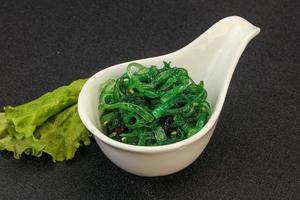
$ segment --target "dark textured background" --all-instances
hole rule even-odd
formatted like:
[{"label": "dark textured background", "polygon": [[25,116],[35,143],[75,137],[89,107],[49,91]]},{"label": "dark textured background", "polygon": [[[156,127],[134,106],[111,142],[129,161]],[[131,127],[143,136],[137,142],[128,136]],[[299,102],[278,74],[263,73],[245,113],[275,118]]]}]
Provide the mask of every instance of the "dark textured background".
[{"label": "dark textured background", "polygon": [[107,66],[135,59],[169,53],[189,43],[214,23],[224,17],[232,15],[242,16],[262,29],[260,35],[251,42],[242,56],[232,80],[226,101],[216,130],[209,144],[197,161],[183,171],[167,177],[149,178],[137,177],[120,170],[107,159],[94,142],[90,146],[81,148],[73,161],[53,164],[49,157],[35,158],[25,156],[20,160],[13,160],[11,153],[0,152],[0,199],[181,199],[299,199],[300,183],[299,144],[299,84],[299,52],[300,10],[299,1],[255,1],[178,1],[81,1],[34,1],[15,1],[1,1],[0,12],[0,106],[21,104],[57,87],[79,78],[88,77]]}]

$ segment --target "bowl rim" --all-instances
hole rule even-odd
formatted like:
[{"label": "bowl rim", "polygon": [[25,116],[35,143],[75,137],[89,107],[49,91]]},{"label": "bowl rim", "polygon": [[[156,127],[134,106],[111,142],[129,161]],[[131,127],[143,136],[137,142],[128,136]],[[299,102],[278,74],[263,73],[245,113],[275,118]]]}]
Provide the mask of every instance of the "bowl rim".
[{"label": "bowl rim", "polygon": [[[170,151],[176,149],[183,148],[188,145],[200,139],[210,131],[216,123],[222,107],[224,101],[220,99],[224,95],[218,95],[218,97],[215,106],[212,106],[212,113],[209,119],[205,125],[201,130],[190,137],[175,143],[165,145],[155,146],[140,146],[123,143],[117,141],[110,138],[101,131],[97,127],[89,118],[84,106],[83,99],[85,95],[88,91],[89,86],[94,83],[97,79],[102,80],[98,78],[102,73],[107,72],[111,70],[121,70],[117,67],[121,65],[125,65],[128,63],[122,63],[102,70],[98,72],[88,79],[81,89],[78,100],[78,112],[82,122],[91,133],[101,141],[107,144],[116,148],[121,149],[126,151],[144,153],[154,153]],[[100,88],[100,82],[98,86]]]}]

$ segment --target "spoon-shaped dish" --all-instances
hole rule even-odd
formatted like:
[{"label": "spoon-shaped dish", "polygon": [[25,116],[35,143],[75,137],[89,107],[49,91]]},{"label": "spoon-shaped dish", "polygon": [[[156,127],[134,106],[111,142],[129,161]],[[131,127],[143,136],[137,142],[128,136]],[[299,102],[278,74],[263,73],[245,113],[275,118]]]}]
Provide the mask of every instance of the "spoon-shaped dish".
[{"label": "spoon-shaped dish", "polygon": [[105,135],[99,121],[99,115],[98,106],[102,83],[109,79],[114,79],[119,77],[126,71],[126,67],[130,62],[119,64],[105,69],[92,76],[84,85],[80,93],[78,101],[78,109],[81,120],[87,128],[94,136],[99,146],[107,157],[114,163],[121,168],[131,173],[142,176],[160,176],[174,173],[188,166],[199,156],[206,146],[214,130],[223,105],[232,75],[239,59],[242,53],[249,42],[253,38],[260,32],[259,28],[254,26],[244,19],[236,16],[232,16],[223,19],[215,24],[191,43],[179,50],[166,55],[133,61],[140,63],[146,66],[155,65],[160,66],[163,61],[171,61],[174,66],[186,67],[192,79],[196,82],[204,79],[205,87],[208,92],[208,101],[212,104],[213,112],[208,122],[198,133],[187,139],[173,144],[151,147],[137,146],[121,143],[110,138]]}]

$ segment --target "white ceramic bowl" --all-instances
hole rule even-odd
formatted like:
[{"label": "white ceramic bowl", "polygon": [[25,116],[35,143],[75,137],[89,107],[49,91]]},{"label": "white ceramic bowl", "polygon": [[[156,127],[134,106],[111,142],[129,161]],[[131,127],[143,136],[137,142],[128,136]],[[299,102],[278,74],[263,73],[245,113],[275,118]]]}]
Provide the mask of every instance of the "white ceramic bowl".
[{"label": "white ceramic bowl", "polygon": [[202,130],[188,139],[172,144],[162,146],[148,147],[130,145],[118,142],[109,138],[103,133],[102,128],[99,122],[99,115],[98,106],[102,83],[109,79],[118,78],[124,73],[129,62],[113,66],[105,69],[97,73],[88,80],[83,87],[79,96],[78,105],[78,110],[82,121],[90,132],[93,134],[99,146],[106,156],[114,163],[121,168],[131,173],[142,176],[160,176],[174,173],[190,165],[201,153],[209,142],[214,130],[223,105],[229,84],[236,65],[244,49],[250,40],[259,33],[259,29],[240,17],[228,17],[218,22],[194,41],[185,47],[173,53],[162,56],[134,61],[148,66],[153,65],[161,66],[163,61],[171,61],[174,66],[185,66],[191,77],[197,82],[203,79],[208,93],[208,100],[212,104],[213,110],[212,116]]}]

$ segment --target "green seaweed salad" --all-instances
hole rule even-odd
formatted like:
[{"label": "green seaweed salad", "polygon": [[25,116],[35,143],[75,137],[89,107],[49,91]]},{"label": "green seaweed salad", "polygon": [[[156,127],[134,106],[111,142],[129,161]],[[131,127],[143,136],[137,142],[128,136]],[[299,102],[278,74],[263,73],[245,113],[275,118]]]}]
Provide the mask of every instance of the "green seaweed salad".
[{"label": "green seaweed salad", "polygon": [[127,71],[119,78],[115,80],[108,80],[103,85],[102,91],[100,95],[99,110],[102,113],[100,117],[100,122],[104,127],[106,132],[109,137],[120,142],[134,145],[145,146],[153,146],[171,144],[187,138],[197,133],[207,122],[211,114],[212,110],[210,105],[207,101],[207,91],[205,90],[203,80],[198,84],[193,81],[189,76],[187,70],[183,68],[171,67],[170,62],[163,62],[163,66],[161,69],[153,65],[148,68],[138,63],[130,63],[127,68]]}]

